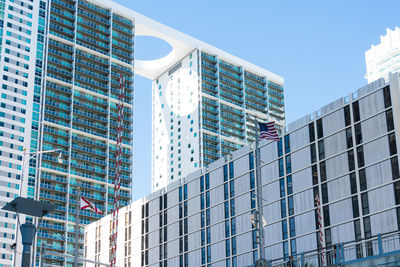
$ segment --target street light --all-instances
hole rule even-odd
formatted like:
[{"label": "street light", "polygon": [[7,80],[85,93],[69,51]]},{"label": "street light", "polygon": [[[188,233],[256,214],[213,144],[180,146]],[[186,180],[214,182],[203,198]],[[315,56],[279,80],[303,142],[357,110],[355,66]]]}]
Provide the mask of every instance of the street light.
[{"label": "street light", "polygon": [[[19,196],[21,197],[22,193],[22,189],[24,177],[24,172],[27,165],[30,160],[35,157],[41,154],[53,153],[59,151],[59,154],[57,158],[57,162],[61,164],[63,163],[63,159],[62,155],[63,149],[59,148],[59,149],[48,150],[44,151],[29,152],[28,153],[26,148],[24,148],[23,151],[23,155],[21,173],[20,177]],[[15,236],[15,242],[12,246],[14,250],[13,255],[13,266],[16,267],[17,246],[18,244],[18,232],[19,217],[19,213],[17,213],[17,224]]]}]

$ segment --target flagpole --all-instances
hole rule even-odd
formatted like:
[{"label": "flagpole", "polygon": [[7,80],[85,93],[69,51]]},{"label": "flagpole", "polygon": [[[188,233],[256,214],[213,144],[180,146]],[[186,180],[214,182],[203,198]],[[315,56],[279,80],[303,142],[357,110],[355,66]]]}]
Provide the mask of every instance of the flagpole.
[{"label": "flagpole", "polygon": [[259,137],[259,127],[258,122],[256,117],[255,119],[255,146],[256,168],[256,172],[257,194],[257,204],[258,222],[259,242],[260,240],[259,249],[259,259],[263,260],[264,258],[265,260],[264,241],[264,229],[262,220],[263,216],[263,207],[262,203],[263,199],[262,197],[261,178],[260,158]]},{"label": "flagpole", "polygon": [[75,230],[75,267],[78,267],[78,234],[79,222],[80,204],[80,187],[77,187],[77,207],[76,205],[77,211],[76,217]]}]

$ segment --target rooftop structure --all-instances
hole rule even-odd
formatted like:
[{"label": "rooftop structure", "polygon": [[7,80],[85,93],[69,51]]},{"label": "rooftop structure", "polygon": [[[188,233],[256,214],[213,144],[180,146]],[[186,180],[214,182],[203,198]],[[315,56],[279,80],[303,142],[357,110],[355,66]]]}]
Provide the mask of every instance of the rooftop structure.
[{"label": "rooftop structure", "polygon": [[400,71],[400,28],[396,27],[394,30],[386,29],[387,32],[386,35],[380,37],[381,42],[377,45],[372,45],[370,49],[365,52],[365,56],[367,72],[365,77],[369,83],[374,81],[380,78],[384,78],[387,82],[390,72],[396,72]]}]

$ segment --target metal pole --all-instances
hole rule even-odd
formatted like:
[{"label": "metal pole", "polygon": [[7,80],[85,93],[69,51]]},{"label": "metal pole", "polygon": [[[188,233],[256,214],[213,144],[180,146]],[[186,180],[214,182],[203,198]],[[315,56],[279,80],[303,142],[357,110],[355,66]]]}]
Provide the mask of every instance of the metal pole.
[{"label": "metal pole", "polygon": [[78,187],[77,190],[77,203],[76,207],[77,211],[75,229],[75,267],[78,267],[78,234],[79,222],[80,204],[80,187]]},{"label": "metal pole", "polygon": [[43,265],[43,253],[44,255],[43,251],[44,253],[43,249],[44,251],[43,244],[44,243],[41,243],[40,254],[40,261],[39,266],[42,267]]},{"label": "metal pole", "polygon": [[262,194],[262,190],[261,186],[262,184],[261,179],[260,158],[259,137],[259,128],[257,119],[255,119],[255,139],[256,167],[256,171],[257,193],[257,201],[258,223],[258,228],[260,245],[259,250],[259,259],[265,259],[264,242],[264,234],[262,222],[263,214],[263,209],[262,200],[263,202]]},{"label": "metal pole", "polygon": [[[16,267],[16,260],[18,245],[19,228],[18,223],[19,225],[19,215],[17,212],[16,217],[17,215],[16,221],[17,227],[16,225],[15,238],[15,245],[13,253],[13,266]],[[21,198],[22,194],[22,189],[24,173],[26,156],[26,148],[23,148],[22,169],[21,167],[21,170],[20,179],[19,194],[18,194]]]}]

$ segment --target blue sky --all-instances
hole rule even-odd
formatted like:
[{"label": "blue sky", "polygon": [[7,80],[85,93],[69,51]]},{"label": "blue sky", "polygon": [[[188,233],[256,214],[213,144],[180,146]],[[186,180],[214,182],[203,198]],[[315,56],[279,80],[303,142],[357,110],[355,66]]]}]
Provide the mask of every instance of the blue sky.
[{"label": "blue sky", "polygon": [[[347,1],[271,1],[261,0],[247,1],[223,0],[215,1],[148,0],[144,1],[114,0],[118,3],[153,19],[262,67],[283,77],[285,81],[286,116],[289,123],[341,97],[345,96],[366,84],[364,53],[373,44],[378,44],[380,35],[384,35],[387,27],[392,29],[400,24],[398,12],[400,8],[400,1],[375,1],[371,0]],[[134,199],[140,198],[150,193],[151,167],[151,81],[136,76],[135,92],[134,177]],[[137,38],[135,50],[138,59],[151,59],[165,54],[170,47],[162,42],[151,42],[151,38]]]}]

